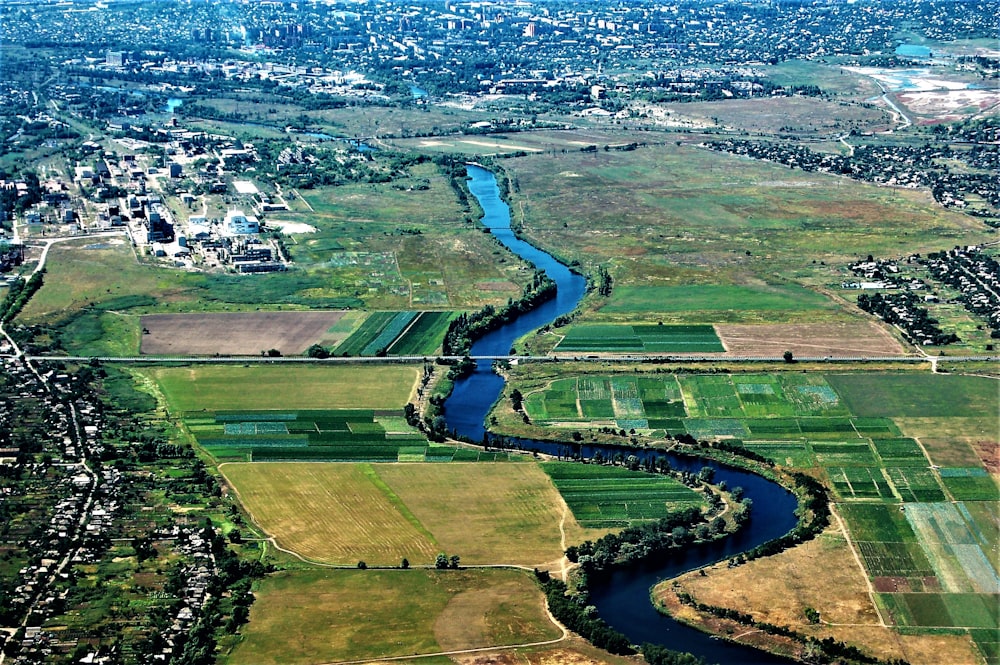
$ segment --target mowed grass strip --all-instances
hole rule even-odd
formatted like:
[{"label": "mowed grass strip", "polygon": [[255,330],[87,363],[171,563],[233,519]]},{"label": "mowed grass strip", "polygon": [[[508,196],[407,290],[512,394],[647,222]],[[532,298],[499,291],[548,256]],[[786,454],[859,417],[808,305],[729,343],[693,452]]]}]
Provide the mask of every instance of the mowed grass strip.
[{"label": "mowed grass strip", "polygon": [[243,639],[224,661],[228,665],[298,665],[386,657],[542,641],[559,637],[559,632],[545,614],[543,597],[529,574],[512,570],[473,570],[451,571],[412,570],[288,571],[269,576],[257,586],[249,623],[242,631]]},{"label": "mowed grass strip", "polygon": [[262,410],[271,405],[285,409],[332,409],[345,408],[400,409],[408,402],[418,379],[419,369],[415,367],[392,365],[374,367],[282,364],[249,366],[213,365],[144,369],[140,371],[159,385],[173,412],[233,409]]},{"label": "mowed grass strip", "polygon": [[397,565],[404,556],[415,564],[431,562],[439,550],[431,535],[406,508],[396,495],[374,474],[369,464],[257,463],[222,465],[220,469],[258,525],[275,538],[280,546],[313,560],[338,564],[356,564],[360,559],[374,565]]}]

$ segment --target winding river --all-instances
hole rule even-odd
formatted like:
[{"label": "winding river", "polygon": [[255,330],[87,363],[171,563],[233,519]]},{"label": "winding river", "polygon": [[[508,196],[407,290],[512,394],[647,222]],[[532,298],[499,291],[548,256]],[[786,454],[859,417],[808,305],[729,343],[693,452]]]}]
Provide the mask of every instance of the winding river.
[{"label": "winding river", "polygon": [[[755,649],[725,642],[688,627],[658,613],[650,603],[650,588],[658,582],[735,555],[788,532],[795,524],[796,501],[793,495],[778,485],[759,476],[704,460],[667,454],[673,468],[696,471],[705,465],[714,467],[716,481],[725,480],[730,487],[741,486],[753,503],[750,522],[741,531],[719,542],[693,546],[686,551],[643,562],[639,565],[616,569],[608,575],[591,579],[590,588],[592,601],[602,617],[636,644],[651,642],[704,657],[707,661],[735,665],[749,665],[790,662]],[[511,230],[509,206],[501,199],[494,174],[475,165],[468,165],[469,187],[484,211],[483,223],[504,246],[545,272],[557,285],[557,296],[472,344],[471,355],[506,355],[516,339],[575,309],[585,292],[586,280],[550,255],[517,238]],[[444,415],[449,428],[474,441],[482,440],[485,433],[485,418],[503,387],[503,379],[493,372],[490,361],[481,360],[472,374],[456,383],[453,392],[444,405]],[[525,448],[551,453],[565,452],[565,446],[539,441],[518,440],[517,444]],[[589,458],[598,448],[584,445],[578,453]],[[665,454],[640,451],[637,456]]]}]

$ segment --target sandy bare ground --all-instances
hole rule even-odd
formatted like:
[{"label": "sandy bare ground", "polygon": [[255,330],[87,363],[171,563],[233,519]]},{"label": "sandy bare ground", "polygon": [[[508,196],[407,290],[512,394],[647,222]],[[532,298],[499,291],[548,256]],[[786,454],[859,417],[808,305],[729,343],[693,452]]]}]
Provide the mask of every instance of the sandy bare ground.
[{"label": "sandy bare ground", "polygon": [[141,353],[148,355],[211,355],[216,354],[255,355],[265,350],[276,349],[284,355],[300,354],[323,337],[324,333],[342,318],[344,311],[325,312],[266,312],[150,315],[141,317],[141,325],[144,331],[141,342]]},{"label": "sandy bare ground", "polygon": [[907,352],[895,338],[876,324],[862,321],[852,322],[802,324],[717,324],[715,328],[727,351],[732,355],[769,356],[780,356],[787,350],[800,357],[845,356],[880,356],[901,355]]}]

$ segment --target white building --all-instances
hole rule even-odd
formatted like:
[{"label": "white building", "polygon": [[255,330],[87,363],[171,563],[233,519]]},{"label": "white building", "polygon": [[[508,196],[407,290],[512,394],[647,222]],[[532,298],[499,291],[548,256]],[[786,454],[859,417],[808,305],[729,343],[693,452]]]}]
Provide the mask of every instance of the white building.
[{"label": "white building", "polygon": [[234,210],[228,212],[225,219],[225,228],[227,233],[231,235],[242,235],[259,233],[260,227],[258,219],[252,216],[247,216],[241,211]]}]

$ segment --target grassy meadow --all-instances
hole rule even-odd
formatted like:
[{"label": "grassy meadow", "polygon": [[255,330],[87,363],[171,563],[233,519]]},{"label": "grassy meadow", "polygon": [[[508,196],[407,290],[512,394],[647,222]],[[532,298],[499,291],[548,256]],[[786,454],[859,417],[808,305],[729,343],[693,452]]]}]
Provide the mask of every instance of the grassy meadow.
[{"label": "grassy meadow", "polygon": [[229,665],[304,665],[345,660],[381,658],[442,651],[536,642],[558,638],[562,632],[546,616],[543,596],[529,573],[513,570],[463,570],[459,571],[401,570],[332,571],[328,570],[286,571],[263,579],[255,589],[256,598],[241,642],[221,661]]},{"label": "grassy meadow", "polygon": [[[531,566],[551,564],[562,558],[561,523],[569,545],[606,533],[607,524],[595,530],[585,528],[568,512],[557,488],[539,466],[532,463],[492,465],[479,463],[419,464],[329,464],[257,463],[223,465],[221,469],[258,525],[276,538],[278,544],[311,560],[350,566],[362,559],[371,565],[396,565],[404,556],[414,565],[431,565],[438,552],[460,555],[464,564],[513,564]],[[683,502],[698,501],[684,493]],[[661,503],[661,516],[668,508]]]},{"label": "grassy meadow", "polygon": [[160,367],[137,370],[159,386],[171,411],[175,413],[195,411],[281,409],[349,409],[353,408],[400,409],[408,402],[419,378],[420,368],[412,366],[384,365],[373,367],[350,365],[314,365],[275,364],[250,366],[209,365],[182,367]]},{"label": "grassy meadow", "polygon": [[546,153],[506,160],[503,164],[514,183],[514,222],[523,224],[524,235],[567,260],[579,260],[586,266],[606,265],[616,281],[610,298],[596,300],[584,320],[692,322],[780,322],[841,320],[857,315],[820,293],[824,289],[839,289],[846,263],[871,253],[882,256],[947,248],[984,234],[978,221],[939,208],[924,193],[881,188],[824,174],[795,171],[780,166],[719,154],[687,144],[666,143],[625,151]]}]

